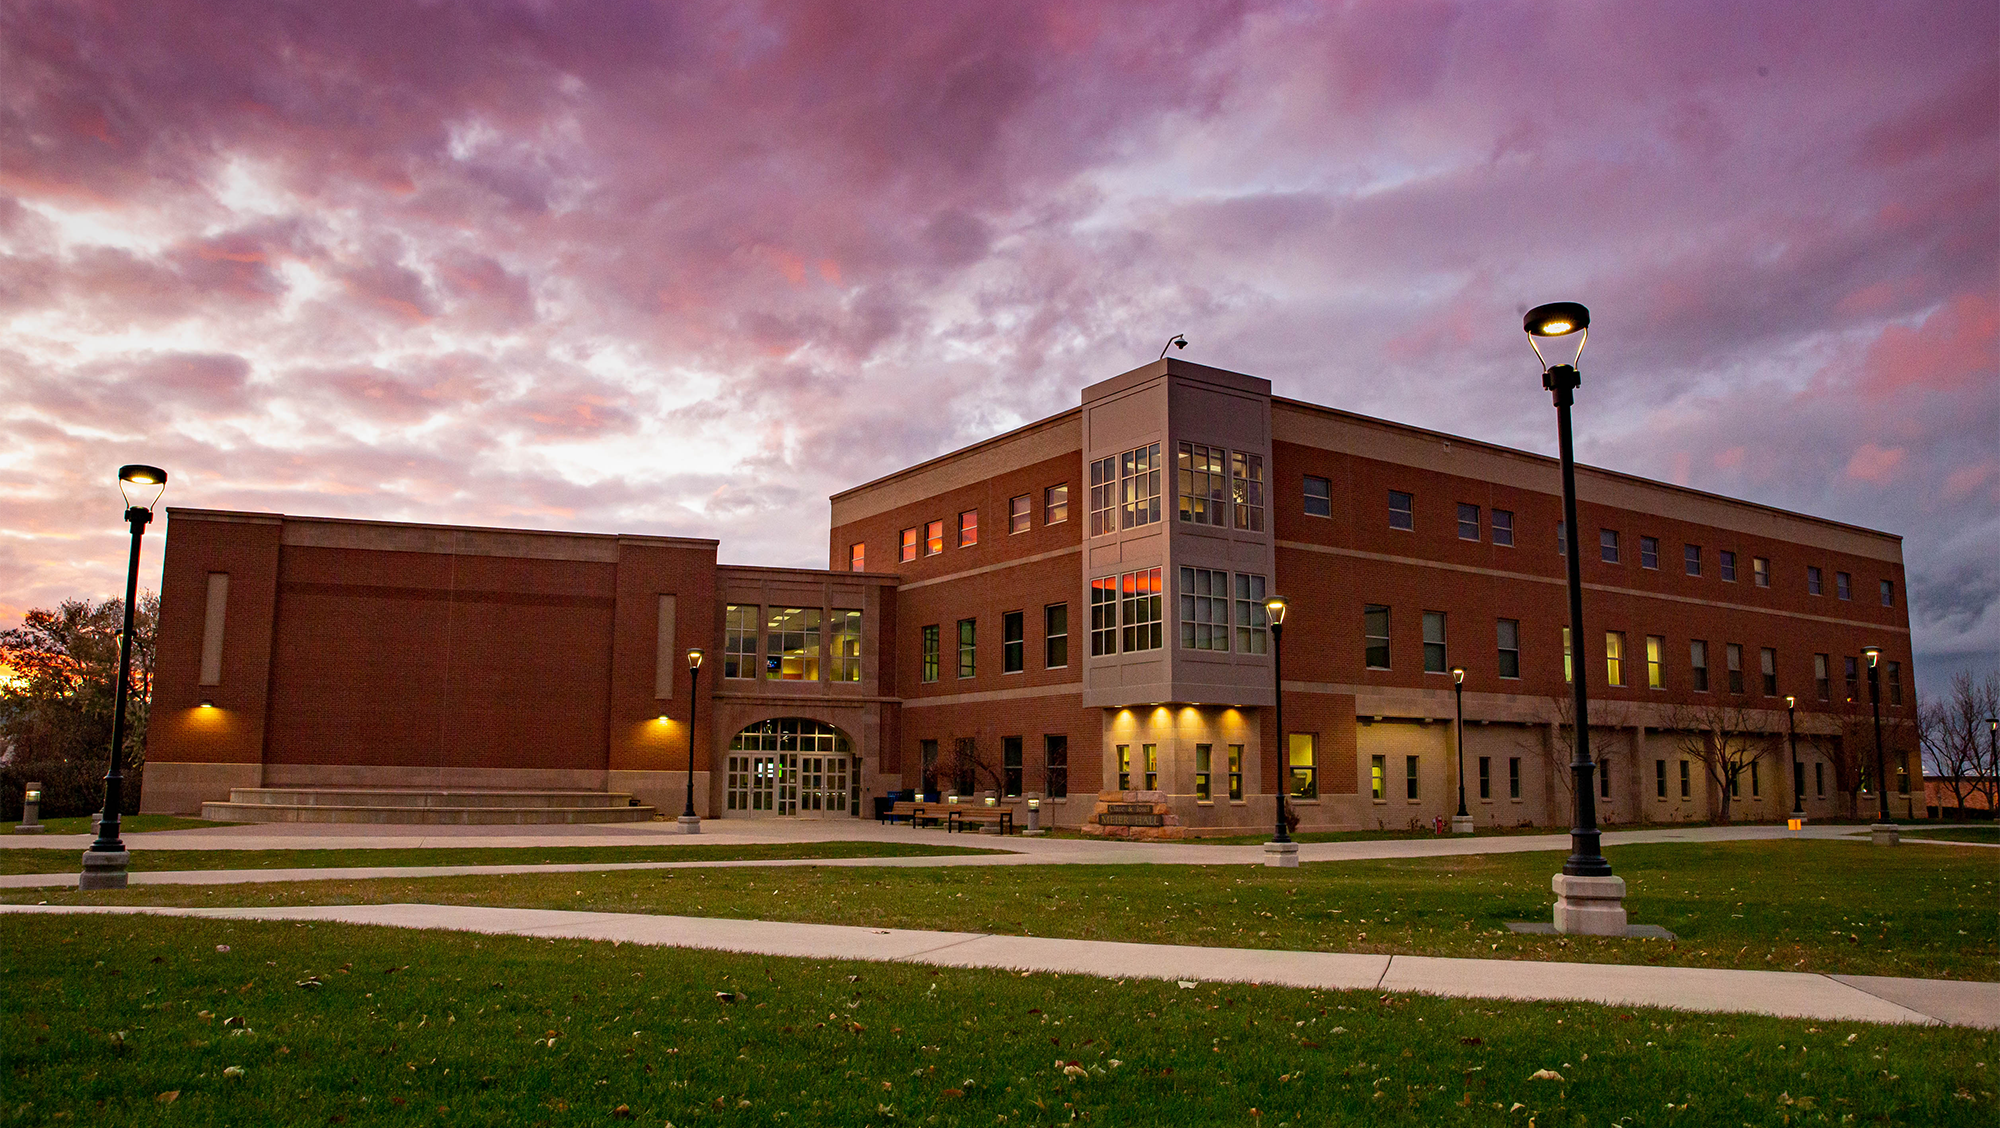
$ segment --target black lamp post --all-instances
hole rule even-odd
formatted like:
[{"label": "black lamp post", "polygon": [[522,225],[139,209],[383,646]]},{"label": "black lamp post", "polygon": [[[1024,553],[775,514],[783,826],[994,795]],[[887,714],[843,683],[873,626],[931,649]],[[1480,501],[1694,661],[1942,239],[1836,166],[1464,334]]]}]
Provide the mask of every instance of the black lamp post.
[{"label": "black lamp post", "polygon": [[697,728],[699,671],[704,657],[704,651],[699,648],[690,648],[686,654],[690,675],[690,717],[688,733],[688,758],[685,809],[678,821],[685,833],[692,834],[699,833],[700,820],[695,810],[693,780],[695,769],[695,743]]},{"label": "black lamp post", "polygon": [[1888,823],[1891,817],[1887,797],[1887,783],[1879,704],[1879,665],[1881,653],[1879,646],[1869,646],[1862,648],[1868,667],[1868,681],[1874,736],[1876,778],[1880,823]]},{"label": "black lamp post", "polygon": [[1457,756],[1458,804],[1454,828],[1455,833],[1471,831],[1471,820],[1467,806],[1464,772],[1463,739],[1463,682],[1467,671],[1461,666],[1454,666],[1450,672],[1453,679],[1455,700],[1455,744]]},{"label": "black lamp post", "polygon": [[[1575,365],[1586,342],[1590,317],[1586,306],[1569,301],[1537,306],[1526,315],[1523,326],[1538,357],[1544,365],[1544,387],[1552,393],[1558,420],[1570,626],[1575,656],[1572,681],[1573,691],[1575,746],[1571,768],[1574,775],[1575,823],[1571,831],[1572,851],[1561,871],[1566,876],[1611,876],[1612,868],[1602,855],[1595,811],[1594,765],[1589,750],[1586,680],[1579,545],[1571,419],[1575,388],[1580,387],[1580,374]],[[1539,350],[1537,339],[1572,335],[1581,335],[1573,362],[1550,366]]]},{"label": "black lamp post", "polygon": [[1795,800],[1791,817],[1803,819],[1805,813],[1803,809],[1804,784],[1801,764],[1797,756],[1796,747],[1795,718],[1796,698],[1790,694],[1785,697],[1787,716],[1787,734],[1788,752],[1791,763]]},{"label": "black lamp post", "polygon": [[[164,469],[142,465],[125,465],[119,469],[120,490],[127,506],[125,513],[131,532],[117,683],[115,689],[112,743],[105,785],[105,806],[98,837],[84,854],[79,889],[126,888],[128,881],[129,854],[120,837],[127,709],[141,540],[168,479]],[[149,488],[153,493],[142,505],[134,500],[135,493],[142,497]]]},{"label": "black lamp post", "polygon": [[1285,802],[1290,783],[1289,748],[1283,720],[1282,655],[1282,627],[1288,608],[1287,600],[1274,595],[1266,601],[1267,621],[1271,632],[1274,674],[1274,714],[1279,756],[1275,828],[1273,844],[1292,845],[1287,823]]}]

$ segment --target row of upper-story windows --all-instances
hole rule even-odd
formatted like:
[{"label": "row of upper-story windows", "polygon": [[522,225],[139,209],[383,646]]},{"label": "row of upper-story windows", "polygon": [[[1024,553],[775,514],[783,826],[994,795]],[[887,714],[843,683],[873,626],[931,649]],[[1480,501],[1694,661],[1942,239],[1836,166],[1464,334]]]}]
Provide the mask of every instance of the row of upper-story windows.
[{"label": "row of upper-story windows", "polygon": [[1265,485],[1263,457],[1258,453],[1231,451],[1219,446],[1183,442],[1178,445],[1178,513],[1180,522],[1261,532],[1265,529]]},{"label": "row of upper-story windows", "polygon": [[857,682],[861,680],[862,611],[854,609],[827,609],[730,604],[725,607],[725,632],[722,676],[727,679]]},{"label": "row of upper-story windows", "polygon": [[[1064,602],[1045,605],[1043,611],[1043,669],[1067,668],[1069,662],[1069,605]],[[1025,609],[1001,612],[1002,673],[1023,673],[1026,669],[1027,634]],[[976,616],[958,620],[955,627],[955,675],[962,679],[975,678],[978,672],[978,620]],[[939,681],[944,667],[943,637],[940,623],[920,627],[920,678],[926,683]]]},{"label": "row of upper-story windows", "polygon": [[[945,552],[947,537],[947,521],[941,518],[899,531],[897,548],[898,563],[915,561],[919,555],[932,556]],[[1044,526],[1065,523],[1069,515],[1069,484],[1063,483],[1046,487],[1042,492],[1042,522]],[[1008,502],[1007,529],[1009,535],[1027,533],[1033,526],[1033,495],[1023,494],[1011,497]],[[962,549],[977,546],[980,536],[980,517],[978,508],[959,512],[956,524],[955,546]],[[865,571],[868,558],[866,541],[849,544],[849,571]]]}]

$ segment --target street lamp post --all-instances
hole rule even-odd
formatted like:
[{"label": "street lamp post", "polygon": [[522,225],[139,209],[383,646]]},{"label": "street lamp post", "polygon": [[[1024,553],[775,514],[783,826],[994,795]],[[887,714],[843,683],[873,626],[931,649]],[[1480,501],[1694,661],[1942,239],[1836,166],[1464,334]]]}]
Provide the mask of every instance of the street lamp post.
[{"label": "street lamp post", "polygon": [[1879,666],[1881,651],[1879,647],[1869,646],[1862,648],[1868,668],[1868,682],[1873,725],[1875,760],[1875,782],[1878,798],[1879,824],[1889,824],[1891,819],[1887,796],[1887,783],[1879,704]]},{"label": "street lamp post", "polygon": [[[84,854],[78,889],[126,888],[128,881],[129,853],[120,838],[127,710],[139,562],[143,535],[167,481],[167,472],[157,467],[128,464],[119,469],[120,490],[127,506],[125,514],[131,534],[117,682],[115,687],[113,729],[108,773],[105,779],[105,806],[98,837]],[[150,488],[153,494],[143,505],[134,501],[135,492],[142,496]]]},{"label": "street lamp post", "polygon": [[1792,818],[1803,820],[1805,816],[1803,808],[1804,786],[1802,767],[1797,755],[1796,748],[1795,715],[1796,697],[1788,694],[1785,699],[1787,715],[1787,743],[1794,785],[1794,803]]},{"label": "street lamp post", "polygon": [[686,789],[686,803],[684,811],[677,821],[684,834],[698,834],[700,830],[700,819],[695,812],[693,780],[695,769],[695,743],[697,728],[699,670],[703,662],[704,652],[698,648],[690,648],[686,654],[690,675],[690,718],[688,732],[688,759]]},{"label": "street lamp post", "polygon": [[1455,745],[1457,754],[1458,808],[1452,824],[1453,834],[1469,834],[1474,832],[1473,820],[1468,810],[1466,797],[1463,748],[1463,683],[1466,673],[1464,666],[1452,667],[1450,672],[1453,679],[1455,700]]},{"label": "street lamp post", "polygon": [[[1583,610],[1571,416],[1575,388],[1580,386],[1580,373],[1575,365],[1588,338],[1589,310],[1578,302],[1557,302],[1536,307],[1525,316],[1523,326],[1544,369],[1544,388],[1551,392],[1557,414],[1570,626],[1575,656],[1572,676],[1575,742],[1573,760],[1575,820],[1571,833],[1573,851],[1552,883],[1559,899],[1555,908],[1556,931],[1603,935],[1625,935],[1627,922],[1622,900],[1624,884],[1601,853],[1595,808],[1594,765],[1590,755],[1584,648]],[[1540,352],[1537,339],[1571,336],[1580,336],[1572,363],[1550,365]]]},{"label": "street lamp post", "polygon": [[1282,628],[1288,608],[1287,600],[1274,595],[1266,601],[1267,622],[1271,633],[1274,675],[1274,721],[1278,746],[1278,765],[1276,785],[1276,809],[1274,838],[1264,847],[1267,866],[1294,867],[1298,865],[1297,844],[1292,840],[1287,823],[1285,802],[1290,780],[1288,742],[1283,721]]}]

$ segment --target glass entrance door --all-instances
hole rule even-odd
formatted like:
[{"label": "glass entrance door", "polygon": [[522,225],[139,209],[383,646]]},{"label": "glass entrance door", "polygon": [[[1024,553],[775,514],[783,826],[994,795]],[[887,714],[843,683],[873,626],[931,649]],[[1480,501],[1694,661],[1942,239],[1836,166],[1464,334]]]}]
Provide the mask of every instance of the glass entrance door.
[{"label": "glass entrance door", "polygon": [[802,813],[851,813],[855,808],[853,789],[859,782],[847,737],[837,729],[805,718],[783,718],[763,722],[737,733],[726,760],[725,810],[793,816]]}]

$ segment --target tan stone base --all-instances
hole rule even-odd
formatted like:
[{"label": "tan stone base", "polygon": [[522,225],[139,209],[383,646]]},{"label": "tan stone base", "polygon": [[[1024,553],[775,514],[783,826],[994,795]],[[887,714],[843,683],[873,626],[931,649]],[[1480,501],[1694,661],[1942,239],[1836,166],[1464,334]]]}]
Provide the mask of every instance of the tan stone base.
[{"label": "tan stone base", "polygon": [[[657,810],[663,817],[678,818],[685,809],[687,773],[683,771],[612,770],[605,773],[606,790],[629,794]],[[697,816],[703,818],[715,817],[709,794],[711,773],[697,770],[694,774],[694,803]]]},{"label": "tan stone base", "polygon": [[257,787],[263,785],[263,768],[262,764],[173,762],[149,760],[144,767],[140,814],[198,815],[204,802],[227,800],[233,787]]}]

